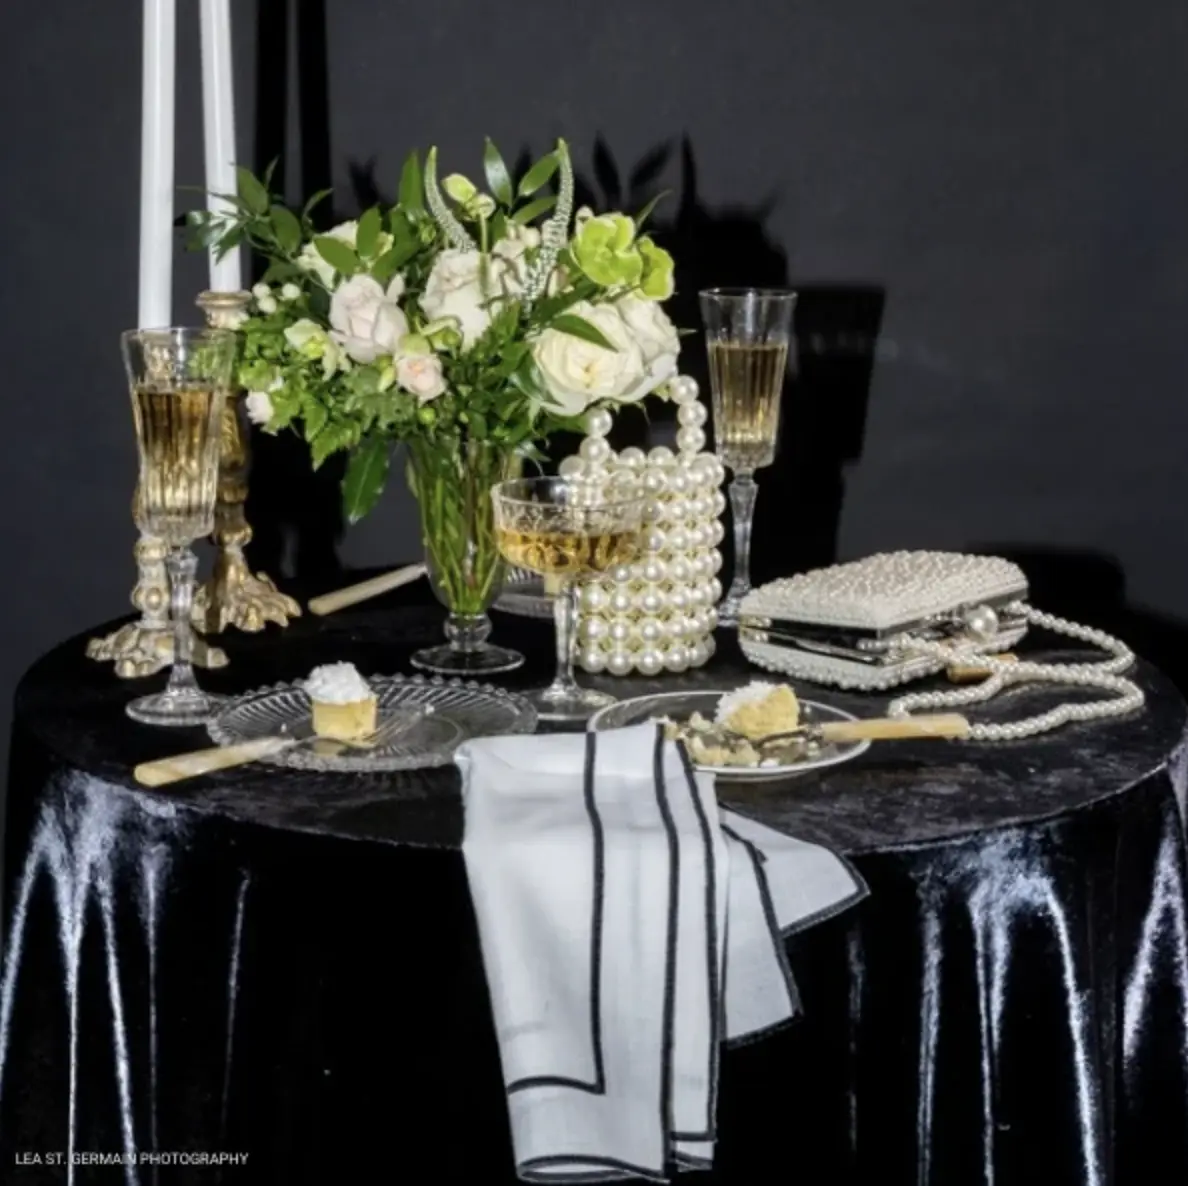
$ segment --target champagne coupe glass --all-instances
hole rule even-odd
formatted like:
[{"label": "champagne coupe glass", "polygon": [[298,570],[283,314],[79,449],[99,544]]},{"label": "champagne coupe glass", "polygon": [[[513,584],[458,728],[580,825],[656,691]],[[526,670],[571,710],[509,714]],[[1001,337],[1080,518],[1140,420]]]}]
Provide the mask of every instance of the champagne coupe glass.
[{"label": "champagne coupe glass", "polygon": [[492,489],[498,547],[510,565],[538,573],[557,588],[554,604],[557,668],[551,686],[528,695],[542,720],[576,723],[585,721],[593,712],[617,700],[614,696],[577,686],[572,672],[578,584],[619,564],[629,563],[639,551],[645,499],[642,487],[633,482],[615,479],[605,481],[575,477],[536,477],[501,482]]},{"label": "champagne coupe glass", "polygon": [[237,341],[234,331],[202,328],[163,328],[124,332],[120,341],[130,386],[139,458],[139,482],[136,499],[136,523],[144,534],[159,538],[168,549],[165,561],[170,583],[170,609],[174,634],[173,664],[165,691],[139,698],[126,705],[129,717],[153,725],[194,726],[203,724],[222,700],[200,690],[193,672],[191,612],[197,559],[189,545],[212,532],[217,489],[221,416],[236,357]]},{"label": "champagne coupe glass", "polygon": [[735,562],[732,582],[718,611],[722,625],[737,625],[740,604],[750,589],[750,557],[753,515],[757,492],[754,471],[773,463],[778,438],[780,401],[792,334],[792,320],[797,293],[781,289],[714,288],[699,293],[708,351],[716,454],[734,474],[729,487],[735,543]]}]

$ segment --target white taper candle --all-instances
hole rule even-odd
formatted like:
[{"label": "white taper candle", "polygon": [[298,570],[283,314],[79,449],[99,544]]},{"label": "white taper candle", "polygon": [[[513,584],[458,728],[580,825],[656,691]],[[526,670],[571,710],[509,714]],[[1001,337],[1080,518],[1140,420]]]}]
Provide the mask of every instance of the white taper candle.
[{"label": "white taper candle", "polygon": [[[236,192],[236,144],[233,79],[231,13],[229,0],[202,0],[200,9],[205,150],[206,189],[212,194],[232,194]],[[237,291],[241,289],[241,252],[236,248],[217,261],[212,248],[210,256],[210,290],[215,291]],[[208,196],[208,208],[215,213],[223,212],[229,204]]]},{"label": "white taper candle", "polygon": [[172,270],[174,239],[174,156],[176,21],[175,0],[143,0],[141,192],[138,326],[145,329],[170,325],[172,315]]}]

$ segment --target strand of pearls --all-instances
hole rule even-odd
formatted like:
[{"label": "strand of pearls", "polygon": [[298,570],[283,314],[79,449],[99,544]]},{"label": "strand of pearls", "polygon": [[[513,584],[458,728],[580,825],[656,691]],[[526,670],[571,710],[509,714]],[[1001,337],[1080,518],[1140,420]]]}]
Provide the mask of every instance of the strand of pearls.
[{"label": "strand of pearls", "polygon": [[991,672],[988,678],[978,685],[956,691],[913,693],[898,698],[889,705],[888,715],[903,717],[914,711],[959,708],[987,701],[1009,685],[1032,682],[1094,688],[1113,694],[1109,698],[1078,703],[1064,703],[1042,713],[1007,724],[972,724],[969,737],[978,741],[1012,741],[1044,733],[1071,722],[1118,717],[1140,709],[1145,704],[1145,693],[1132,681],[1117,674],[1132,667],[1135,655],[1124,643],[1102,631],[1086,627],[1037,610],[1020,602],[1009,607],[1024,616],[1031,625],[1087,643],[1109,653],[1110,657],[1098,662],[1071,664],[1044,664],[1024,661],[1011,662],[979,652],[976,642],[946,643],[905,639],[900,648],[906,655],[921,654],[941,659],[946,664],[976,665]]},{"label": "strand of pearls", "polygon": [[576,456],[564,459],[559,470],[565,476],[628,474],[642,484],[648,495],[641,555],[633,563],[616,566],[600,580],[586,582],[580,587],[575,662],[590,674],[655,676],[665,671],[677,673],[704,665],[715,651],[713,635],[722,588],[718,575],[722,565],[721,554],[724,468],[715,455],[705,452],[707,410],[698,399],[698,383],[686,375],[672,379],[668,393],[678,408],[677,452],[661,446],[646,454],[632,447],[615,454],[606,438],[614,423],[609,412],[599,409],[586,416],[586,435]]}]

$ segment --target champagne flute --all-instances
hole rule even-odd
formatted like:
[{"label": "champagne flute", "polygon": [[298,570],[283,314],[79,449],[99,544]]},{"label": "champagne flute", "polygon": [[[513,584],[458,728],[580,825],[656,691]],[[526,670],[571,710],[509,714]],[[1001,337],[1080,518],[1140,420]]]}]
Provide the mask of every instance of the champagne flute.
[{"label": "champagne flute", "polygon": [[135,699],[126,706],[127,715],[140,722],[154,725],[195,726],[203,724],[222,700],[200,689],[193,672],[191,612],[197,561],[190,544],[212,533],[217,490],[221,416],[237,353],[237,335],[228,329],[164,328],[129,331],[121,336],[122,351],[130,385],[139,460],[139,481],[136,499],[136,523],[143,533],[160,539],[168,549],[165,560],[170,586],[170,607],[174,636],[173,662],[165,691]]},{"label": "champagne flute", "polygon": [[492,489],[496,536],[501,553],[511,565],[537,573],[556,588],[554,611],[556,630],[556,674],[551,686],[528,695],[542,720],[578,723],[617,699],[611,695],[578,686],[573,675],[573,656],[578,584],[619,564],[629,563],[639,552],[645,497],[639,484],[614,479],[602,482],[587,478],[539,477],[501,482]]},{"label": "champagne flute", "polygon": [[737,625],[740,605],[750,588],[750,559],[753,516],[757,492],[755,471],[773,463],[778,438],[780,401],[792,334],[792,320],[797,293],[778,289],[712,288],[699,293],[707,340],[716,453],[733,474],[729,489],[735,541],[735,564],[732,582],[718,610],[721,625]]}]

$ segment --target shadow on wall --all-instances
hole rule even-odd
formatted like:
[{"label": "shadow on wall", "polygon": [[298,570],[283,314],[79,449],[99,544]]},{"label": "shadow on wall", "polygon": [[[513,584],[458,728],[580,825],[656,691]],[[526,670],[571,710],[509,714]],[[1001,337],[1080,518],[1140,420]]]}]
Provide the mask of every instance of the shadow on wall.
[{"label": "shadow on wall", "polygon": [[[704,401],[709,402],[708,372],[698,293],[709,287],[795,287],[799,294],[795,321],[796,349],[784,395],[780,452],[774,465],[762,473],[754,529],[752,574],[757,581],[834,562],[843,500],[845,468],[861,456],[876,344],[885,305],[885,289],[875,284],[805,283],[790,277],[785,250],[769,236],[765,225],[776,202],[772,198],[755,206],[711,209],[701,201],[693,144],[685,137],[677,149],[670,143],[653,148],[624,177],[603,140],[595,142],[592,177],[578,177],[578,200],[594,207],[637,211],[656,195],[656,183],[679,153],[679,204],[668,218],[662,201],[650,223],[652,235],[675,257],[676,291],[667,308],[679,329],[690,331],[682,339],[681,370],[698,380]],[[652,405],[648,415],[621,413],[611,439],[615,447],[672,445],[676,429],[674,411],[666,405]],[[577,437],[557,440],[553,452],[556,459],[577,449]],[[727,573],[733,561],[733,543],[724,541]]]},{"label": "shadow on wall", "polygon": [[[273,185],[281,192],[308,196],[332,185],[325,0],[259,0],[257,10],[256,115],[253,166],[259,172],[275,159],[278,163]],[[257,431],[253,435],[253,475],[247,513],[254,530],[249,557],[254,569],[291,576],[319,587],[331,586],[342,568],[336,549],[344,528],[341,510],[340,483],[346,459],[337,455],[316,472],[311,469],[307,444],[292,431],[271,436]],[[332,198],[321,206],[318,217],[328,226],[350,216],[331,207]],[[298,127],[289,134],[290,92],[296,86]],[[291,170],[289,149],[298,144],[299,174]],[[296,78],[290,79],[290,59],[295,64]]]},{"label": "shadow on wall", "polygon": [[[990,543],[971,546],[970,552],[1002,556],[1019,565],[1029,580],[1029,603],[1036,608],[1083,625],[1099,628],[1121,639],[1135,651],[1161,668],[1182,689],[1188,688],[1188,624],[1129,606],[1123,568],[1115,558],[1099,553],[1031,547],[1008,543]],[[1036,631],[1037,641],[1061,650],[1066,646],[1081,648],[1082,644],[1064,641],[1058,636]]]}]

